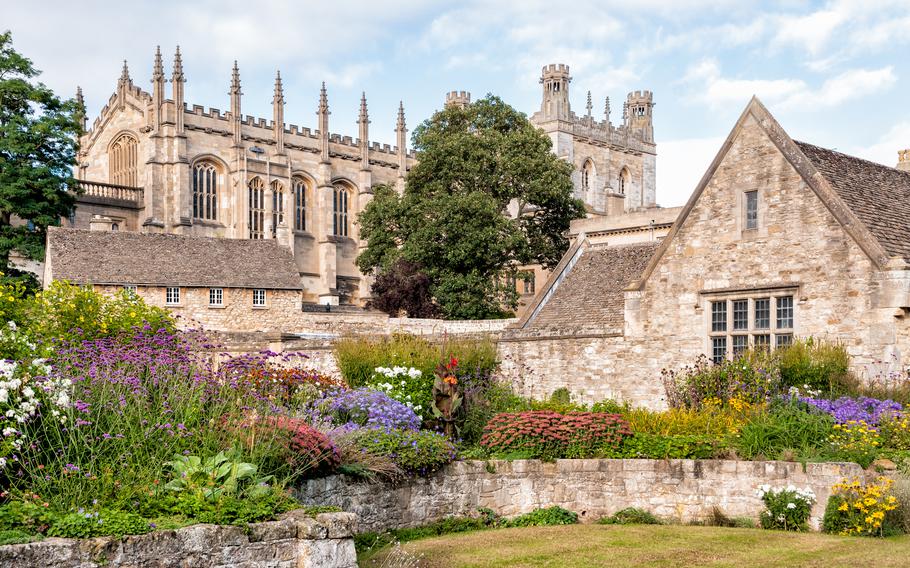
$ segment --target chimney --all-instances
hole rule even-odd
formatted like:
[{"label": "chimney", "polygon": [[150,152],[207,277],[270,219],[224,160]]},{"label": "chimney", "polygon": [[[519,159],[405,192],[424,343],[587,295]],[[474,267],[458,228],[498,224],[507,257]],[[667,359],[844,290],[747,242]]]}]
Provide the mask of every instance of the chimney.
[{"label": "chimney", "polygon": [[90,231],[97,232],[111,232],[113,229],[113,221],[111,218],[100,215],[94,215],[91,219],[89,225]]},{"label": "chimney", "polygon": [[900,170],[910,172],[910,149],[906,149],[898,151],[899,159],[896,168]]}]

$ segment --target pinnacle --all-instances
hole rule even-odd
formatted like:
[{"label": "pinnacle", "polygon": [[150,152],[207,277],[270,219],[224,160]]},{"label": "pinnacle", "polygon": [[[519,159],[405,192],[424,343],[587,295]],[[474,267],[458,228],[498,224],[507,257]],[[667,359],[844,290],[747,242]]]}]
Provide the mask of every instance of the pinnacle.
[{"label": "pinnacle", "polygon": [[172,82],[181,82],[185,81],[182,64],[182,59],[180,51],[179,44],[176,48],[174,58],[173,69]]},{"label": "pinnacle", "polygon": [[164,80],[164,72],[161,53],[160,46],[156,46],[156,50],[154,59],[152,79],[151,80],[156,83]]},{"label": "pinnacle", "polygon": [[277,70],[275,82],[274,91],[273,103],[280,103],[284,102],[283,95],[283,88],[280,70]]},{"label": "pinnacle", "polygon": [[126,84],[131,84],[132,80],[130,76],[128,67],[127,60],[124,60],[122,70],[121,76],[119,82]]},{"label": "pinnacle", "polygon": [[368,113],[367,102],[365,92],[362,92],[359,120],[361,122],[368,121]]},{"label": "pinnacle", "polygon": [[403,101],[400,101],[399,109],[398,114],[397,129],[402,130],[405,128],[405,116],[403,104]]},{"label": "pinnacle", "polygon": [[232,71],[232,75],[231,86],[229,94],[234,95],[238,95],[242,94],[240,90],[240,81],[239,70],[237,60],[235,60],[233,66]]},{"label": "pinnacle", "polygon": [[318,112],[321,113],[328,113],[328,104],[327,93],[325,83],[323,80],[321,87]]}]

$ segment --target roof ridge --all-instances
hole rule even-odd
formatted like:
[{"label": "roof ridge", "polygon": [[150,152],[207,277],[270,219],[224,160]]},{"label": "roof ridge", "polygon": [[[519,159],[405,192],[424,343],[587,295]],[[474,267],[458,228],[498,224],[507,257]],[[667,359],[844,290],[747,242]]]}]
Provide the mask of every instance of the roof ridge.
[{"label": "roof ridge", "polygon": [[793,139],[794,143],[803,146],[808,146],[843,156],[850,159],[863,162],[873,166],[890,170],[901,174],[910,176],[910,171],[901,170],[893,166],[889,166],[885,164],[836,150],[807,142]]}]

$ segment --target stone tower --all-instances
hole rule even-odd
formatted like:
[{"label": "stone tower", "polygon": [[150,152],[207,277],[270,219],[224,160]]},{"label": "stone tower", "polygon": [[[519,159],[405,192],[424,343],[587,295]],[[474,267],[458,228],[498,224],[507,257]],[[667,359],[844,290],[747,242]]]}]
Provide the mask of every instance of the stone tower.
[{"label": "stone tower", "polygon": [[653,124],[652,120],[653,114],[652,110],[654,105],[653,100],[653,96],[651,91],[635,91],[629,93],[625,105],[625,124],[629,131],[646,142],[653,142]]},{"label": "stone tower", "polygon": [[569,84],[571,80],[568,64],[551,64],[543,67],[540,81],[543,91],[540,113],[545,119],[570,121],[571,113],[569,98]]},{"label": "stone tower", "polygon": [[471,104],[471,93],[464,91],[452,91],[447,93],[445,99],[445,107],[454,106],[463,108]]}]

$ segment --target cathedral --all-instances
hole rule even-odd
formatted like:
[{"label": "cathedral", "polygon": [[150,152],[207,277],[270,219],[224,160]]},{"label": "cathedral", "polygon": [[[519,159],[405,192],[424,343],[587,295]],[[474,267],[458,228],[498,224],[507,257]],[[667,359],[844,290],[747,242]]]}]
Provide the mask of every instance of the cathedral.
[{"label": "cathedral", "polygon": [[[366,97],[361,98],[357,138],[330,133],[328,95],[324,84],[319,94],[316,129],[286,123],[281,74],[275,76],[272,120],[242,114],[241,74],[235,61],[229,84],[230,108],[226,111],[187,103],[184,98],[185,77],[178,47],[168,81],[159,48],[154,57],[150,92],[135,84],[125,63],[115,91],[89,129],[85,118],[76,175],[82,188],[70,226],[82,229],[107,224],[107,230],[233,239],[272,239],[292,252],[300,279],[303,304],[361,304],[369,295],[369,280],[359,273],[355,260],[363,247],[355,218],[370,202],[374,185],[389,184],[402,190],[407,172],[417,161],[407,150],[407,132],[403,105],[399,106],[395,146],[371,142]],[[577,116],[569,105],[569,67],[561,64],[544,66],[540,80],[543,90],[541,108],[530,119],[552,139],[554,152],[574,166],[573,181],[577,197],[584,201],[589,216],[615,216],[655,205],[655,172],[656,148],[653,138],[651,92],[631,92],[623,106],[622,124],[613,126],[607,97],[603,121],[593,119],[590,91],[585,116]],[[445,104],[470,104],[470,93],[450,92]]]}]

